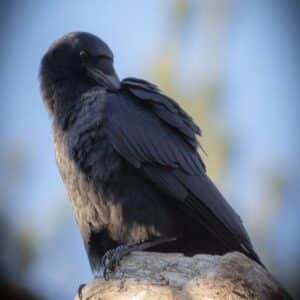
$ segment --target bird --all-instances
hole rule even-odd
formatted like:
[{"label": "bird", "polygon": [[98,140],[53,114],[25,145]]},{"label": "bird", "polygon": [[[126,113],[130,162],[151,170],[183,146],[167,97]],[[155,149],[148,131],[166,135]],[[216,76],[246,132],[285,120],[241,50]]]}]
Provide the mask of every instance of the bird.
[{"label": "bird", "polygon": [[207,174],[205,165],[199,153],[200,145],[197,138],[201,135],[201,130],[188,113],[175,101],[166,95],[154,84],[142,79],[131,77],[120,80],[115,70],[113,52],[105,42],[95,35],[87,32],[71,32],[54,41],[42,58],[39,73],[41,94],[52,121],[55,153],[57,165],[67,190],[72,209],[82,237],[92,272],[96,276],[108,277],[123,257],[136,250],[167,252],[181,252],[185,255],[190,256],[201,253],[219,255],[234,251],[239,251],[258,263],[263,265],[252,244],[240,217],[226,200]]}]

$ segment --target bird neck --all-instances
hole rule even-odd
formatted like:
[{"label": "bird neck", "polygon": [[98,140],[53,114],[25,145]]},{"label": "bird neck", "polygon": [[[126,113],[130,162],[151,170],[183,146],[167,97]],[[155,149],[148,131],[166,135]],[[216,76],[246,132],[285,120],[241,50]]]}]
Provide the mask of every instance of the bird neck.
[{"label": "bird neck", "polygon": [[93,88],[93,84],[91,82],[79,83],[74,80],[66,80],[64,81],[56,84],[55,88],[56,92],[54,96],[54,107],[53,107],[55,116],[56,115],[60,115],[65,113],[73,106],[78,102],[84,92],[88,91],[89,89]]}]

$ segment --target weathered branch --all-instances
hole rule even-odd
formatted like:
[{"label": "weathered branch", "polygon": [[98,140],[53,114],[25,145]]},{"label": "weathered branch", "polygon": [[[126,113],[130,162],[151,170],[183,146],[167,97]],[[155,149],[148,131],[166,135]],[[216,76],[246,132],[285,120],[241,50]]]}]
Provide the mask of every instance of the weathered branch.
[{"label": "weathered branch", "polygon": [[171,300],[181,300],[185,299],[194,300],[208,300],[223,299],[238,300],[257,299],[262,300],[291,299],[288,295],[272,277],[269,272],[242,254],[237,252],[229,253],[223,256],[201,255],[197,255],[193,257],[186,257],[181,254],[168,254],[148,252],[135,252],[123,259],[120,266],[116,268],[115,272],[110,275],[110,280],[96,279],[89,283],[82,289],[81,300],[108,300],[115,299],[122,300],[133,299],[144,300],[148,299]]}]

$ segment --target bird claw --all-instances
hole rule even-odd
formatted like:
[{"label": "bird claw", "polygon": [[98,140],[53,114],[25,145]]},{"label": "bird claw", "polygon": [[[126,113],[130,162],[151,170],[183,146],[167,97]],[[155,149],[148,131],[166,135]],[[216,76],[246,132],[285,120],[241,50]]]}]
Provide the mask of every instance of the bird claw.
[{"label": "bird claw", "polygon": [[133,245],[121,245],[114,249],[108,250],[104,255],[101,260],[101,265],[104,267],[103,272],[103,276],[105,280],[109,280],[109,273],[113,271],[115,267],[120,265],[120,262],[124,256],[128,255],[135,248],[131,246]]},{"label": "bird claw", "polygon": [[177,239],[173,237],[174,238],[159,238],[155,240],[151,241],[135,243],[126,245],[121,245],[113,249],[108,250],[103,256],[101,260],[101,265],[103,268],[103,276],[105,280],[109,280],[109,273],[113,271],[115,267],[120,265],[120,261],[121,261],[123,257],[134,251],[140,251],[145,250],[154,246],[174,241]]}]

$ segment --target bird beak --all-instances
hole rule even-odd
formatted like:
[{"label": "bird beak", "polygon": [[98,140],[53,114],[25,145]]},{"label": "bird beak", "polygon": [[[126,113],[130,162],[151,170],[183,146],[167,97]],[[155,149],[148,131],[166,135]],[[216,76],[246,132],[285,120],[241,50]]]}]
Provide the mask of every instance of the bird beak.
[{"label": "bird beak", "polygon": [[109,75],[96,68],[88,68],[88,72],[91,78],[93,79],[98,83],[105,86],[110,89],[113,90],[119,90],[121,86],[120,81],[116,73],[110,74]]}]

